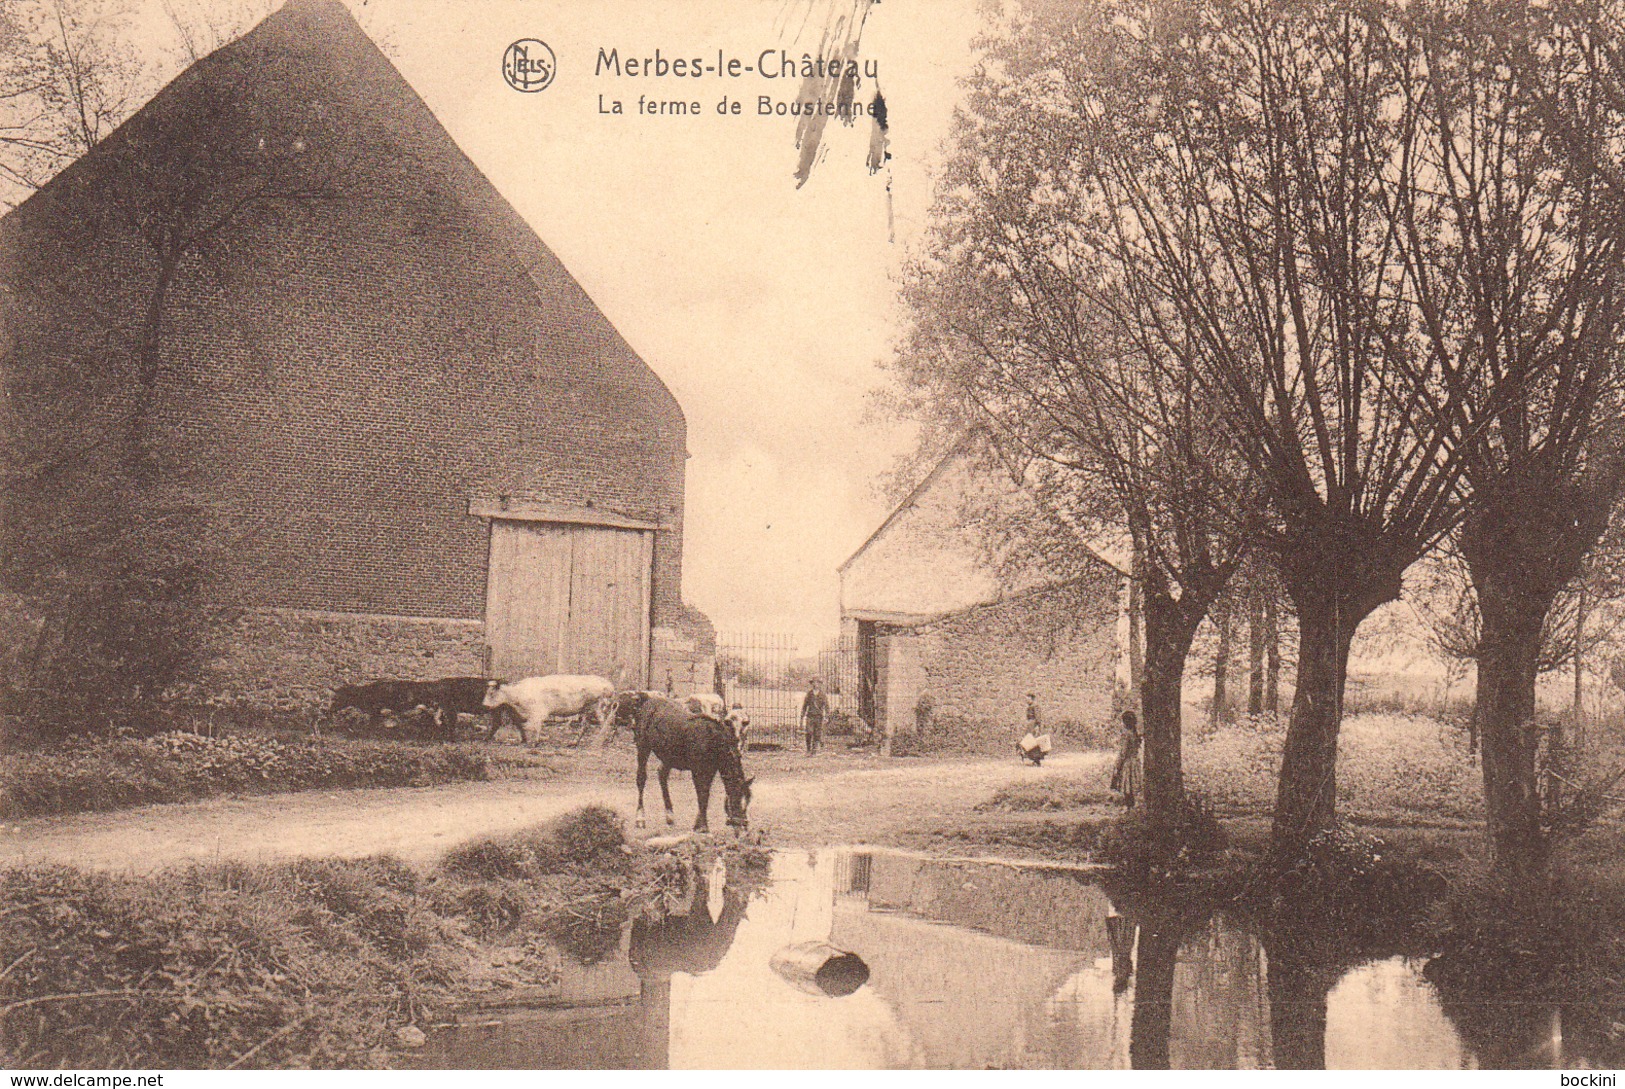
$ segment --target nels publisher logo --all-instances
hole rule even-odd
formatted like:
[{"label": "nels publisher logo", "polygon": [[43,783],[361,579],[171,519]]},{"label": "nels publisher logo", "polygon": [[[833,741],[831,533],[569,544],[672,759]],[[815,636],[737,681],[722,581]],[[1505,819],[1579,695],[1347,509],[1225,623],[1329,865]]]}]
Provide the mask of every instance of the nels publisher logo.
[{"label": "nels publisher logo", "polygon": [[504,78],[509,85],[519,91],[529,93],[539,92],[549,86],[555,77],[557,65],[554,53],[546,43],[536,39],[521,39],[510,45],[504,54],[502,68]]}]

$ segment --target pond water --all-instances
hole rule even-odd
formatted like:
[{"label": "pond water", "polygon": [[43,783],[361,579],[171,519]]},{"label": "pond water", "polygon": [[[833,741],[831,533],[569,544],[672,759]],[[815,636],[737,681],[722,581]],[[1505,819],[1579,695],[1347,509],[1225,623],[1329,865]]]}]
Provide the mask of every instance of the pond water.
[{"label": "pond water", "polygon": [[[831,849],[776,854],[766,888],[745,893],[717,873],[700,884],[691,909],[660,924],[635,923],[622,934],[619,951],[594,966],[568,965],[553,995],[518,1007],[471,1011],[456,1025],[434,1031],[419,1063],[434,1068],[1263,1068],[1449,1069],[1590,1066],[1585,1040],[1566,1040],[1562,1010],[1497,1004],[1493,995],[1441,996],[1424,974],[1425,959],[1392,955],[1337,965],[1299,963],[1223,915],[1165,930],[1125,909],[1087,874],[981,862],[941,861],[883,850]],[[772,964],[775,953],[803,942],[824,942],[863,958],[869,981],[846,997],[828,997],[793,986]]]}]

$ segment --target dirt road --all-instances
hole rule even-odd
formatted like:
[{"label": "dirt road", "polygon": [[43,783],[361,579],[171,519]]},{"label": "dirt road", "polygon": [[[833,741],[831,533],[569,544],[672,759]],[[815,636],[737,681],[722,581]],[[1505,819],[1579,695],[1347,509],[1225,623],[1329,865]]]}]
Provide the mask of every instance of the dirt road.
[{"label": "dirt road", "polygon": [[[636,797],[628,770],[611,764],[570,767],[558,778],[454,784],[435,788],[337,791],[216,799],[191,804],[154,806],[122,811],[24,820],[0,828],[0,865],[57,861],[87,868],[149,872],[178,862],[232,859],[249,861],[298,856],[359,856],[387,852],[415,862],[427,862],[461,841],[510,831],[543,822],[583,804],[605,804],[632,818]],[[1004,784],[1053,777],[1105,776],[1107,753],[1057,754],[1040,770],[1009,759],[865,761],[862,767],[836,756],[796,762],[782,756],[757,768],[751,819],[772,845],[788,847],[853,842],[889,842],[901,836],[940,829],[974,817],[973,808]],[[692,825],[696,802],[686,775],[673,774],[672,791],[679,829]],[[651,775],[647,798],[651,835],[665,832],[658,786]],[[712,792],[712,827],[722,828],[721,788]]]}]

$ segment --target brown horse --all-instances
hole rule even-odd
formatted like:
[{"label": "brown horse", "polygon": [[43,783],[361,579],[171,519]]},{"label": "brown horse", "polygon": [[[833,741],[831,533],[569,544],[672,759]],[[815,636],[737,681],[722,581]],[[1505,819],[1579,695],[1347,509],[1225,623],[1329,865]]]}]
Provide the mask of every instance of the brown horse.
[{"label": "brown horse", "polygon": [[645,827],[643,796],[648,777],[647,764],[651,752],[660,759],[659,779],[668,825],[675,823],[669,785],[669,773],[673,768],[691,772],[699,808],[694,831],[708,832],[707,811],[712,780],[720,775],[724,786],[727,823],[736,828],[747,828],[752,779],[745,778],[736,737],[728,724],[691,712],[685,705],[650,692],[625,692],[617,697],[616,724],[632,728],[637,748],[637,773],[638,801],[636,827]]}]

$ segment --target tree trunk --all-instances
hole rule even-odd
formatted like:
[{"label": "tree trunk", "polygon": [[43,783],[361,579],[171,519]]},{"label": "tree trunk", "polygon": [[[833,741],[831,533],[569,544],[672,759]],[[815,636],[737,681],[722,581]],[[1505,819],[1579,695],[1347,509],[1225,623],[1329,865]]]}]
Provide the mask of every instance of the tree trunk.
[{"label": "tree trunk", "polygon": [[1536,764],[1538,734],[1534,725],[1537,669],[1542,625],[1553,595],[1530,595],[1520,587],[1505,586],[1496,572],[1487,569],[1473,573],[1479,599],[1481,631],[1477,679],[1477,717],[1481,745],[1488,827],[1495,869],[1506,876],[1527,880],[1545,876],[1547,859]]},{"label": "tree trunk", "polygon": [[1278,714],[1280,707],[1280,676],[1281,670],[1279,605],[1273,592],[1265,598],[1265,632],[1266,668],[1263,704],[1263,712],[1272,715]]},{"label": "tree trunk", "polygon": [[1479,604],[1481,626],[1477,670],[1477,705],[1489,831],[1495,870],[1531,891],[1543,884],[1548,860],[1536,763],[1539,735],[1534,727],[1536,682],[1543,626],[1558,592],[1581,573],[1584,559],[1600,539],[1625,482],[1617,451],[1601,450],[1588,462],[1585,480],[1570,479],[1535,455],[1523,455],[1520,463],[1485,480],[1473,480],[1477,508],[1463,525],[1460,541]]},{"label": "tree trunk", "polygon": [[1182,614],[1181,603],[1150,592],[1144,598],[1146,645],[1140,700],[1144,771],[1144,801],[1148,818],[1154,823],[1182,811],[1183,800],[1181,696],[1184,667],[1197,626]]},{"label": "tree trunk", "polygon": [[1295,862],[1307,842],[1335,822],[1337,746],[1350,645],[1359,624],[1379,603],[1355,606],[1344,600],[1297,600],[1300,633],[1296,691],[1285,742],[1272,835],[1272,851],[1278,861]]},{"label": "tree trunk", "polygon": [[1264,710],[1265,680],[1265,640],[1263,594],[1255,585],[1249,595],[1248,635],[1249,645],[1249,669],[1248,716],[1260,716]]},{"label": "tree trunk", "polygon": [[1144,597],[1141,566],[1136,548],[1136,558],[1133,564],[1133,575],[1129,584],[1128,615],[1128,658],[1129,664],[1130,704],[1139,704],[1142,700],[1142,688],[1144,677]]},{"label": "tree trunk", "polygon": [[1571,717],[1576,730],[1582,726],[1583,704],[1583,657],[1582,646],[1587,605],[1587,596],[1583,585],[1578,594],[1574,635],[1573,664],[1573,696]]},{"label": "tree trunk", "polygon": [[1231,651],[1232,624],[1229,609],[1222,607],[1215,610],[1214,621],[1217,632],[1217,645],[1214,662],[1214,681],[1209,719],[1210,729],[1216,729],[1227,720],[1228,688],[1228,668]]},{"label": "tree trunk", "polygon": [[1170,1036],[1175,972],[1179,942],[1178,935],[1168,926],[1143,922],[1139,930],[1137,967],[1130,1035],[1130,1065],[1132,1069],[1170,1069]]}]

